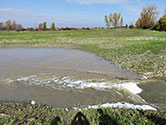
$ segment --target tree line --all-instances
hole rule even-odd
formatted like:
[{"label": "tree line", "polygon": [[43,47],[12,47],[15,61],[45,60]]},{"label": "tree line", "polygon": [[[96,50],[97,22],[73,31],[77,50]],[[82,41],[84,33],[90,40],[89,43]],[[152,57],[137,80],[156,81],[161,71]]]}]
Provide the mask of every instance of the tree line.
[{"label": "tree line", "polygon": [[[166,11],[165,9],[165,13],[157,22],[158,15],[159,17],[160,12],[156,6],[150,5],[151,6],[144,7],[141,12],[140,17],[136,22],[135,25],[133,24],[130,25],[129,28],[134,28],[145,29],[149,29],[161,31],[166,31]],[[125,26],[123,26],[123,17],[121,17],[121,13],[117,14],[117,13],[112,14],[112,13],[108,16],[110,17],[106,16],[105,17],[105,22],[108,29],[110,29],[111,24],[113,28],[124,27],[126,27],[126,28],[128,27],[127,23]]]},{"label": "tree line", "polygon": [[9,20],[5,21],[5,23],[1,22],[0,23],[0,30],[22,30],[23,28],[21,24],[16,24],[16,21],[11,22],[13,21],[10,20]]},{"label": "tree line", "polygon": [[38,27],[38,30],[55,30],[55,24],[54,21],[51,25],[50,29],[47,28],[47,23],[45,22],[41,23],[40,23]]},{"label": "tree line", "polygon": [[[160,12],[156,6],[150,5],[151,6],[144,7],[141,12],[140,15],[140,16],[137,20],[135,24],[135,26],[133,22],[129,27],[130,28],[147,29],[149,29],[161,31],[166,31],[166,9],[164,14],[157,22],[157,20],[159,16]],[[26,29],[20,24],[16,24],[16,21],[14,21],[8,20],[3,23],[4,22],[0,22],[0,30],[19,30],[17,31],[26,30],[44,30],[42,31],[49,30],[56,30],[54,21],[51,25],[50,28],[47,28],[47,23],[45,22],[38,24],[38,27],[36,28],[26,28]],[[128,27],[127,23],[124,27],[123,22],[123,18],[121,14],[122,13],[110,13],[110,14],[108,17],[106,14],[105,19],[105,21],[107,29],[114,28],[128,28]],[[61,28],[62,30],[66,30],[77,29],[75,28],[71,28],[65,27],[67,28]],[[84,29],[91,29],[89,28],[81,28]],[[100,29],[102,28],[97,28]]]},{"label": "tree line", "polygon": [[[140,16],[136,22],[134,27],[134,24],[131,24],[129,27],[130,28],[134,28],[145,29],[149,29],[161,31],[166,31],[166,11],[165,9],[165,13],[157,22],[158,15],[159,17],[160,12],[156,6],[150,5],[151,6],[144,7],[141,12],[140,15]],[[124,26],[123,25],[123,17],[121,17],[121,13],[117,14],[117,13],[112,14],[112,13],[108,16],[110,17],[106,16],[105,17],[105,22],[108,29],[110,29],[111,24],[113,28],[123,27],[126,27],[127,29],[128,25],[127,24]]]},{"label": "tree line", "polygon": [[47,23],[45,22],[39,24],[37,28],[31,28],[33,27],[29,28],[24,29],[26,28],[22,28],[24,27],[20,24],[16,24],[16,21],[6,20],[8,21],[3,22],[5,23],[1,22],[0,23],[0,30],[15,30],[19,31],[26,30],[55,30],[56,28],[55,27],[55,23],[54,22],[52,23],[50,28],[47,28]]}]

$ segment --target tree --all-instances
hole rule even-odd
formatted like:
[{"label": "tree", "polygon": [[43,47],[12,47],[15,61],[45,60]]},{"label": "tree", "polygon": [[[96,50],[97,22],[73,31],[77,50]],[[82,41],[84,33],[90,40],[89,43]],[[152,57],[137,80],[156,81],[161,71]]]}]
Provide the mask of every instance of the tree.
[{"label": "tree", "polygon": [[131,29],[135,28],[133,24],[132,24],[128,27]]},{"label": "tree", "polygon": [[125,28],[128,28],[128,24],[127,25],[126,23]]},{"label": "tree", "polygon": [[16,24],[16,30],[22,30],[23,28],[21,24]]},{"label": "tree", "polygon": [[6,28],[7,30],[11,30],[11,20],[8,20],[4,23],[6,24]]},{"label": "tree", "polygon": [[117,14],[118,13],[111,14],[113,13],[110,13],[109,20],[112,25],[116,28],[118,27],[120,23],[119,22],[119,21],[121,17],[121,13]]},{"label": "tree", "polygon": [[107,16],[105,16],[105,22],[108,29],[110,29],[110,24]]},{"label": "tree", "polygon": [[160,18],[158,22],[156,24],[154,29],[158,30],[159,31],[166,31],[166,15],[164,15],[164,16]]},{"label": "tree", "polygon": [[0,22],[0,30],[4,29],[3,28],[3,22]]},{"label": "tree", "polygon": [[141,18],[139,18],[135,24],[137,28],[142,28],[143,27]]},{"label": "tree", "polygon": [[123,17],[121,17],[120,23],[121,29],[123,26]]},{"label": "tree", "polygon": [[42,30],[43,28],[43,24],[41,22],[38,27],[39,30]]},{"label": "tree", "polygon": [[43,24],[43,30],[47,30],[47,25],[45,21]]},{"label": "tree", "polygon": [[151,5],[151,6],[144,7],[142,10],[141,15],[140,13],[140,18],[137,20],[136,25],[137,28],[150,29],[152,29],[155,25],[157,18],[160,12],[158,10],[156,6]]},{"label": "tree", "polygon": [[16,30],[16,23],[17,22],[13,21],[12,28],[14,30]]},{"label": "tree", "polygon": [[53,30],[55,30],[55,25],[54,21],[51,25],[50,29]]}]

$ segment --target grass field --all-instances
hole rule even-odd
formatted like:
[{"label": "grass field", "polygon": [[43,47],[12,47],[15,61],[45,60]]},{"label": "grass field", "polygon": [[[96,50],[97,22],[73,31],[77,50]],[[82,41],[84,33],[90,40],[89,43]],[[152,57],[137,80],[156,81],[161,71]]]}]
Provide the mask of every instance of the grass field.
[{"label": "grass field", "polygon": [[160,32],[148,30],[128,29],[113,29],[111,30],[83,30],[61,31],[27,31],[23,32],[11,31],[0,31],[0,47],[31,47],[50,47],[57,48],[55,47],[64,48],[68,48],[77,49],[94,53],[118,64],[122,67],[132,70],[145,75],[151,78],[162,79],[166,79],[166,32]]}]

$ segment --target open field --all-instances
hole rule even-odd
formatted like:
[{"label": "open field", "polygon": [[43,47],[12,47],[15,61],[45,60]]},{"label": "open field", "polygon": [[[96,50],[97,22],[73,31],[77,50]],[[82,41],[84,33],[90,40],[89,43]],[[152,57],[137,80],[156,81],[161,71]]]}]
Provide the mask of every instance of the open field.
[{"label": "open field", "polygon": [[31,31],[33,32],[27,31],[23,32],[11,31],[0,31],[0,48],[11,47],[49,47],[68,48],[77,49],[94,53],[118,64],[122,67],[132,70],[149,77],[152,78],[162,79],[166,79],[166,32],[160,32],[147,30],[127,29],[114,29],[110,30],[83,30],[61,31]]}]

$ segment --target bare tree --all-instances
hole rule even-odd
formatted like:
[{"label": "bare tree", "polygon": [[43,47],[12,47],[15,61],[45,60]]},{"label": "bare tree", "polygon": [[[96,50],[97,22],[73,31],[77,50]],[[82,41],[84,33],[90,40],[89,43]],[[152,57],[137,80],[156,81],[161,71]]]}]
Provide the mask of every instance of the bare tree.
[{"label": "bare tree", "polygon": [[120,25],[122,29],[123,26],[123,17],[121,17]]},{"label": "bare tree", "polygon": [[8,20],[4,23],[6,24],[6,28],[7,30],[11,30],[11,20]]},{"label": "bare tree", "polygon": [[118,27],[120,23],[119,22],[119,21],[121,17],[121,13],[117,14],[118,13],[111,14],[113,13],[110,13],[109,20],[112,25],[116,28]]},{"label": "bare tree", "polygon": [[105,22],[108,29],[110,29],[110,24],[107,16],[105,16]]},{"label": "bare tree", "polygon": [[158,10],[156,6],[150,5],[152,6],[148,6],[143,8],[141,13],[141,17],[137,20],[136,24],[137,28],[152,29],[154,27],[157,20],[158,15],[159,17],[160,12]]}]

